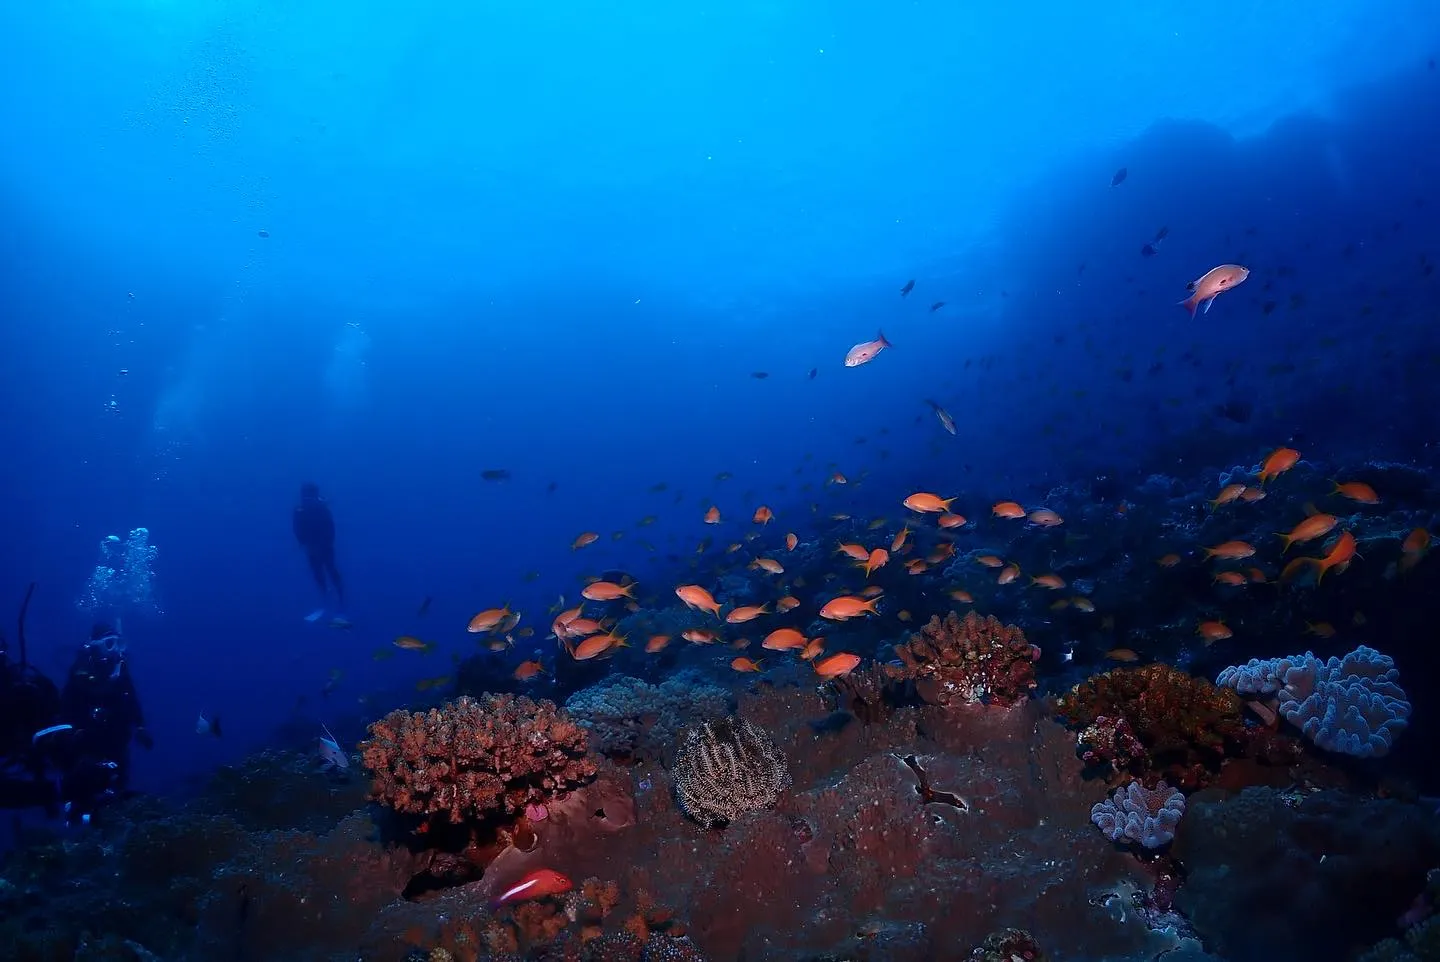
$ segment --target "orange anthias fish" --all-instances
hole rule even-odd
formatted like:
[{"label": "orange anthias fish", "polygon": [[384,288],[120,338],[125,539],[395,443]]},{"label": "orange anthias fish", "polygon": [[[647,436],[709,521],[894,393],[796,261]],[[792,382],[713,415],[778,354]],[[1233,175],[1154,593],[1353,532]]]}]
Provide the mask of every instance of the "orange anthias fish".
[{"label": "orange anthias fish", "polygon": [[874,599],[867,600],[851,596],[840,596],[826,603],[819,612],[820,617],[832,620],[846,620],[864,615],[877,614],[876,603]]},{"label": "orange anthias fish", "polygon": [[1243,541],[1236,540],[1222,543],[1213,547],[1205,547],[1204,550],[1207,558],[1219,558],[1223,560],[1237,560],[1252,557],[1255,553],[1254,547]]},{"label": "orange anthias fish", "polygon": [[927,492],[917,492],[904,499],[902,504],[911,510],[922,513],[948,513],[950,504],[956,499],[941,499],[938,495]]},{"label": "orange anthias fish", "polygon": [[507,605],[503,608],[493,608],[482,611],[473,616],[467,627],[468,633],[479,633],[493,630],[512,614]]},{"label": "orange anthias fish", "polygon": [[1247,578],[1243,573],[1236,571],[1222,571],[1217,574],[1212,582],[1228,586],[1241,586],[1247,583]]},{"label": "orange anthias fish", "polygon": [[964,526],[967,522],[966,516],[946,512],[940,515],[938,519],[938,523],[941,528],[950,529]]},{"label": "orange anthias fish", "polygon": [[787,533],[785,541],[787,551],[793,551],[798,544],[798,537],[793,533]]},{"label": "orange anthias fish", "polygon": [[1317,584],[1322,579],[1325,572],[1333,568],[1342,571],[1354,557],[1358,555],[1356,538],[1347,530],[1340,535],[1335,544],[1324,558],[1315,559],[1317,567]]},{"label": "orange anthias fish", "polygon": [[735,624],[748,622],[768,612],[768,605],[743,606],[733,609],[724,619],[729,623]]},{"label": "orange anthias fish", "polygon": [[596,532],[582,532],[572,543],[572,550],[577,550],[593,543],[598,540],[599,535]]},{"label": "orange anthias fish", "polygon": [[759,662],[746,657],[735,657],[730,664],[731,668],[739,672],[762,672],[762,669]]},{"label": "orange anthias fish", "polygon": [[1029,514],[1028,519],[1031,523],[1045,527],[1057,526],[1063,523],[1063,518],[1052,510],[1046,509],[1037,509]]},{"label": "orange anthias fish", "polygon": [[885,337],[882,332],[877,332],[877,339],[857,344],[848,351],[844,362],[845,366],[853,368],[869,362],[885,349],[893,346]]},{"label": "orange anthias fish", "polygon": [[591,636],[576,646],[572,654],[575,660],[590,660],[619,647],[627,647],[625,638],[611,634]]},{"label": "orange anthias fish", "polygon": [[1206,313],[1218,294],[1234,288],[1245,281],[1249,274],[1249,270],[1241,265],[1223,264],[1208,271],[1202,277],[1187,286],[1192,295],[1179,304],[1188,310],[1192,319],[1202,303]]},{"label": "orange anthias fish", "polygon": [[816,673],[828,680],[847,674],[860,664],[860,657],[851,653],[840,652],[813,663]]},{"label": "orange anthias fish", "polygon": [[892,540],[890,548],[890,552],[899,552],[904,546],[910,532],[907,524],[900,532],[896,534]]},{"label": "orange anthias fish", "polygon": [[1327,535],[1338,523],[1338,518],[1329,514],[1314,514],[1298,524],[1290,533],[1277,532],[1276,536],[1280,538],[1285,542],[1282,554],[1286,551],[1295,543],[1302,543]]},{"label": "orange anthias fish", "polygon": [[668,646],[672,639],[670,635],[661,634],[652,636],[646,643],[646,653],[656,653]]},{"label": "orange anthias fish", "polygon": [[1215,498],[1208,502],[1212,511],[1219,506],[1233,502],[1242,496],[1246,488],[1243,484],[1234,483],[1224,487]]},{"label": "orange anthias fish", "polygon": [[1361,482],[1349,482],[1343,483],[1333,482],[1332,494],[1338,494],[1360,504],[1372,505],[1377,504],[1381,501],[1374,489],[1368,484]]},{"label": "orange anthias fish", "polygon": [[622,597],[633,599],[632,590],[635,584],[620,585],[612,582],[596,581],[586,586],[581,593],[584,598],[596,601],[611,601]]},{"label": "orange anthias fish", "polygon": [[573,884],[569,878],[551,869],[541,869],[529,874],[498,896],[493,903],[495,907],[509,903],[545,897],[568,892],[573,888]]},{"label": "orange anthias fish", "polygon": [[544,672],[543,665],[537,660],[532,660],[521,663],[514,671],[513,676],[517,681],[526,681]]},{"label": "orange anthias fish", "polygon": [[999,557],[995,555],[982,555],[974,559],[981,565],[992,568],[999,568],[1004,566],[1005,562]]},{"label": "orange anthias fish", "polygon": [[800,602],[797,598],[787,595],[779,600],[776,604],[777,612],[784,613],[799,607]]},{"label": "orange anthias fish", "polygon": [[1020,567],[1016,564],[1010,564],[1001,571],[997,578],[997,582],[1002,585],[1013,583],[1020,577],[1021,571]]},{"label": "orange anthias fish", "polygon": [[677,587],[676,594],[686,605],[694,609],[708,611],[719,618],[720,605],[714,598],[709,591],[698,585],[691,584]]},{"label": "orange anthias fish", "polygon": [[1292,448],[1281,447],[1270,454],[1264,461],[1258,479],[1262,484],[1293,468],[1300,458],[1300,452]]},{"label": "orange anthias fish", "polygon": [[1040,575],[1036,577],[1032,577],[1031,581],[1033,585],[1053,590],[1058,590],[1066,587],[1066,582],[1058,575],[1052,573]]},{"label": "orange anthias fish", "polygon": [[861,562],[865,562],[869,556],[869,551],[861,545],[852,543],[841,543],[837,550],[853,560]]},{"label": "orange anthias fish", "polygon": [[1181,557],[1175,553],[1168,553],[1157,560],[1157,564],[1162,567],[1171,568],[1177,566],[1181,561]]},{"label": "orange anthias fish", "polygon": [[781,628],[773,631],[762,641],[761,647],[766,649],[782,651],[786,650],[801,649],[805,647],[807,640],[801,632],[793,628]]},{"label": "orange anthias fish", "polygon": [[704,516],[704,523],[709,524],[718,524],[721,520],[721,515],[717,506],[712,505],[707,511]]},{"label": "orange anthias fish", "polygon": [[875,548],[869,554],[863,566],[867,578],[871,575],[873,571],[886,565],[889,560],[889,554],[884,548]]},{"label": "orange anthias fish", "polygon": [[800,656],[802,660],[808,661],[812,661],[822,653],[824,649],[824,638],[817,636],[809,641],[801,652]]},{"label": "orange anthias fish", "polygon": [[992,514],[998,518],[1016,520],[1024,518],[1026,515],[1024,508],[1016,502],[1012,501],[1001,501],[992,506]]},{"label": "orange anthias fish", "polygon": [[1201,623],[1197,628],[1197,632],[1207,645],[1219,640],[1231,638],[1234,633],[1221,621],[1207,621]]},{"label": "orange anthias fish", "polygon": [[768,573],[774,575],[779,575],[784,574],[785,570],[783,566],[776,560],[768,558],[758,558],[754,563],[755,567]]},{"label": "orange anthias fish", "polygon": [[773,518],[773,512],[766,506],[762,504],[754,513],[752,521],[757,524],[768,524]]}]

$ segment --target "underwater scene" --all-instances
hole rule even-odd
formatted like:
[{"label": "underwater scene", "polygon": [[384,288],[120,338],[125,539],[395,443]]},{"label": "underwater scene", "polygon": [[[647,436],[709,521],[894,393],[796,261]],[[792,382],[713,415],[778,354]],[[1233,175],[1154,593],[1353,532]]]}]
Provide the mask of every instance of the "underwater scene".
[{"label": "underwater scene", "polygon": [[1440,7],[1422,0],[1241,6],[795,2],[580,3],[221,0],[59,0],[0,5],[0,442],[7,454],[0,511],[0,962],[982,962],[1419,962],[1440,956],[1440,628],[1440,226]]}]

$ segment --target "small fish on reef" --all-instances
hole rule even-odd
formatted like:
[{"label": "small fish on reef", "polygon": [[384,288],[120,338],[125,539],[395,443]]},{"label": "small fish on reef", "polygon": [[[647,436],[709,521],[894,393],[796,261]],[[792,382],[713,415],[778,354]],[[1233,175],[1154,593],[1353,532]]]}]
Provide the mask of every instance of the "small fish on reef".
[{"label": "small fish on reef", "polygon": [[793,628],[781,628],[773,631],[762,641],[761,647],[770,650],[784,651],[804,648],[808,641],[801,632]]},{"label": "small fish on reef", "polygon": [[1276,536],[1284,540],[1283,555],[1294,543],[1302,543],[1325,536],[1338,525],[1339,520],[1336,516],[1322,513],[1312,515],[1301,522],[1290,532],[1276,532]]},{"label": "small fish on reef", "polygon": [[467,625],[467,632],[472,633],[479,633],[492,631],[509,618],[512,613],[508,606],[500,608],[486,609],[474,615]]},{"label": "small fish on reef", "polygon": [[1212,547],[1203,547],[1206,558],[1218,558],[1224,560],[1239,560],[1253,556],[1255,552],[1255,548],[1247,542],[1236,540],[1231,540]]},{"label": "small fish on reef", "polygon": [[1222,488],[1215,498],[1207,502],[1212,511],[1220,506],[1234,502],[1242,496],[1246,489],[1244,484],[1232,483]]},{"label": "small fish on reef", "polygon": [[1236,571],[1220,571],[1215,577],[1212,583],[1217,583],[1225,586],[1236,587],[1246,585],[1247,579],[1243,573]]},{"label": "small fish on reef", "polygon": [[394,643],[395,647],[405,650],[411,650],[425,652],[433,650],[434,644],[423,641],[413,636],[403,635],[395,638]]},{"label": "small fish on reef", "polygon": [[721,514],[717,506],[712,505],[706,512],[703,519],[705,524],[719,524],[721,521]]},{"label": "small fish on reef", "polygon": [[319,755],[324,768],[328,770],[348,770],[350,762],[348,756],[341,747],[338,741],[326,726],[322,725],[323,734],[319,739]]},{"label": "small fish on reef", "polygon": [[1114,173],[1110,184],[1112,188],[1117,186],[1125,181],[1128,175],[1128,168],[1122,166]]},{"label": "small fish on reef", "polygon": [[760,605],[758,606],[741,606],[734,609],[724,618],[727,623],[735,624],[746,623],[768,613],[768,605]]},{"label": "small fish on reef", "polygon": [[798,544],[799,543],[798,538],[794,533],[786,533],[785,542],[787,551],[793,551]]},{"label": "small fish on reef", "polygon": [[754,567],[773,575],[779,575],[784,574],[785,569],[779,562],[769,558],[758,558],[753,562]]},{"label": "small fish on reef", "polygon": [[915,280],[911,278],[900,290],[900,294],[902,298],[908,295],[915,288]]},{"label": "small fish on reef", "polygon": [[699,585],[689,584],[678,586],[675,591],[676,595],[690,608],[707,611],[719,618],[720,605],[709,591]]},{"label": "small fish on reef", "polygon": [[1019,565],[1012,563],[1004,568],[997,577],[997,583],[1001,585],[1006,585],[1014,582],[1021,576],[1021,570]]},{"label": "small fish on reef", "polygon": [[481,476],[483,480],[491,482],[511,480],[511,472],[507,469],[486,469],[481,472]]},{"label": "small fish on reef", "polygon": [[549,868],[534,871],[500,894],[493,902],[493,908],[506,904],[551,896],[571,891],[574,886],[569,878]]},{"label": "small fish on reef", "polygon": [[946,529],[951,529],[962,527],[968,522],[965,516],[949,512],[945,512],[940,515],[937,520],[939,527]]},{"label": "small fish on reef", "polygon": [[1317,585],[1326,572],[1332,569],[1343,572],[1351,560],[1358,555],[1358,546],[1354,535],[1346,529],[1341,534],[1329,552],[1322,558],[1314,559],[1317,569]]},{"label": "small fish on reef", "polygon": [[1191,296],[1178,304],[1186,308],[1193,319],[1202,304],[1207,313],[1215,298],[1221,293],[1234,288],[1245,281],[1250,272],[1246,267],[1230,264],[1224,264],[1211,269],[1188,286]]},{"label": "small fish on reef", "polygon": [[1233,631],[1221,621],[1213,620],[1200,623],[1197,628],[1197,632],[1202,638],[1206,645],[1233,637]]},{"label": "small fish on reef", "polygon": [[768,506],[762,505],[754,512],[752,519],[753,523],[764,525],[769,523],[774,517],[773,513]]},{"label": "small fish on reef", "polygon": [[932,409],[945,430],[953,436],[957,433],[956,423],[948,411],[933,400],[925,399],[927,403]]},{"label": "small fish on reef", "polygon": [[596,532],[587,531],[580,534],[572,543],[571,550],[577,550],[594,543],[598,540],[599,536]]},{"label": "small fish on reef", "polygon": [[1281,447],[1272,452],[1262,463],[1260,472],[1257,477],[1262,485],[1288,471],[1297,464],[1301,456],[1299,451],[1288,447]]},{"label": "small fish on reef", "polygon": [[856,344],[846,354],[844,365],[851,368],[865,364],[872,360],[885,349],[893,346],[885,337],[882,331],[877,333],[876,339]]},{"label": "small fish on reef", "polygon": [[847,620],[865,615],[878,614],[875,598],[867,600],[851,596],[840,596],[826,603],[819,612],[820,617],[832,620]]},{"label": "small fish on reef", "polygon": [[1025,510],[1019,503],[1012,501],[1001,501],[992,506],[992,514],[995,518],[1014,520],[1025,518],[1026,514]]},{"label": "small fish on reef", "polygon": [[853,653],[840,652],[813,663],[816,673],[826,680],[830,680],[847,674],[860,664],[861,658]]},{"label": "small fish on reef", "polygon": [[979,556],[975,559],[977,563],[990,568],[1001,568],[1005,566],[1004,560],[998,556],[991,554]]},{"label": "small fish on reef", "polygon": [[537,675],[545,673],[545,669],[539,660],[531,660],[522,663],[516,668],[513,674],[513,678],[518,681],[527,681],[533,678]]},{"label": "small fish on reef", "polygon": [[586,586],[581,593],[584,598],[595,601],[611,601],[623,598],[633,599],[632,589],[636,587],[634,583],[622,585],[605,581],[596,581]]},{"label": "small fish on reef", "polygon": [[195,729],[197,735],[205,736],[222,737],[220,719],[218,715],[208,716],[202,711],[198,717]]},{"label": "small fish on reef", "polygon": [[1332,494],[1337,494],[1360,504],[1373,505],[1381,502],[1373,487],[1363,482],[1351,482],[1341,483],[1332,481]]},{"label": "small fish on reef", "polygon": [[942,499],[938,495],[928,492],[917,492],[904,499],[902,503],[906,508],[919,513],[935,513],[939,514],[948,513],[950,505],[955,499]]},{"label": "small fish on reef", "polygon": [[750,658],[741,656],[733,659],[730,663],[730,667],[737,672],[748,673],[757,673],[763,670],[759,662]]},{"label": "small fish on reef", "polygon": [[1038,509],[1028,514],[1028,520],[1033,524],[1043,527],[1050,527],[1057,526],[1063,523],[1063,518],[1051,509]]},{"label": "small fish on reef", "polygon": [[668,646],[672,640],[672,636],[663,634],[659,634],[650,637],[647,641],[645,649],[647,653],[658,653]]}]

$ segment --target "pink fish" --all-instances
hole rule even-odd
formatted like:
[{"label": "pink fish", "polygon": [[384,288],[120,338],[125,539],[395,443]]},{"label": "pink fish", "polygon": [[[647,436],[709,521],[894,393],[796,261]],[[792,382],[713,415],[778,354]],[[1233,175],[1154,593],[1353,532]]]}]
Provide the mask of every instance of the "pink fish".
[{"label": "pink fish", "polygon": [[573,888],[573,884],[569,878],[553,870],[547,868],[535,871],[519,881],[496,898],[492,904],[496,907],[509,903],[539,898],[568,892]]},{"label": "pink fish", "polygon": [[885,337],[883,332],[877,332],[877,338],[871,341],[859,343],[850,349],[845,358],[845,367],[854,367],[864,364],[874,359],[884,349],[892,346]]},{"label": "pink fish", "polygon": [[1187,308],[1193,319],[1201,303],[1207,313],[1213,300],[1218,294],[1233,288],[1244,282],[1250,273],[1248,269],[1242,266],[1230,264],[1224,264],[1210,270],[1199,279],[1191,283],[1188,288],[1193,294],[1179,304]]}]

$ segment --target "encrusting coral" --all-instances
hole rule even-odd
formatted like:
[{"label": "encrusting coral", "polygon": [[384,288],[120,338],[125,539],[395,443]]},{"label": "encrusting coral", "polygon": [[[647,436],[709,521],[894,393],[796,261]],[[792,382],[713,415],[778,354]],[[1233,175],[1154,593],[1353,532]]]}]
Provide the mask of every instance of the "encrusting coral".
[{"label": "encrusting coral", "polygon": [[360,745],[363,763],[372,773],[371,799],[402,813],[425,816],[444,815],[453,823],[519,814],[528,804],[542,805],[588,781],[598,770],[588,751],[588,733],[552,702],[511,695],[489,695],[478,700],[466,696],[421,714],[397,710],[370,725],[370,738]]},{"label": "encrusting coral", "polygon": [[1151,784],[1160,775],[1186,791],[1208,784],[1226,756],[1245,754],[1247,735],[1238,694],[1159,662],[1136,669],[1114,669],[1081,682],[1059,700],[1058,711],[1073,727],[1081,729],[1077,740],[1084,759],[1090,765],[1109,768],[1112,775],[1131,774]]},{"label": "encrusting coral", "polygon": [[1034,666],[1040,650],[1028,642],[1020,627],[1007,626],[992,616],[982,618],[972,611],[962,618],[952,611],[942,620],[935,615],[907,643],[894,647],[901,664],[885,666],[893,680],[914,682],[917,694],[928,703],[947,707],[980,702],[1007,707],[1026,700],[1036,684]]}]

